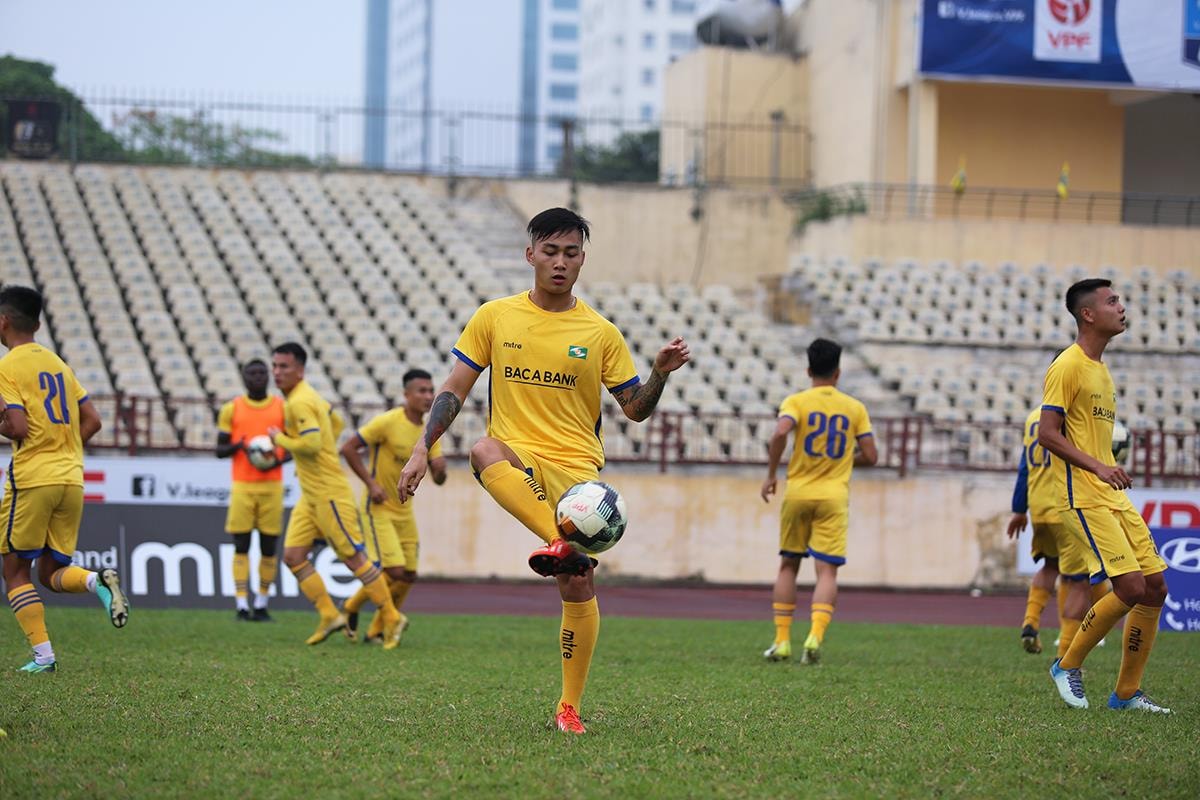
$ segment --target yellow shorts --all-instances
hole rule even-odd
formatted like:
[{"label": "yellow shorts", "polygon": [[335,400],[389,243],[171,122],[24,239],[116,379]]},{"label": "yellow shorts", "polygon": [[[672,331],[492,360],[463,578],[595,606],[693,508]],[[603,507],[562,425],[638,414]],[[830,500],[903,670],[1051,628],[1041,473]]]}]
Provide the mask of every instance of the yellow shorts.
[{"label": "yellow shorts", "polygon": [[588,463],[565,465],[542,458],[523,448],[506,443],[513,451],[524,466],[526,471],[545,491],[547,501],[552,509],[556,509],[559,500],[566,490],[577,483],[598,480],[600,475],[595,465]]},{"label": "yellow shorts", "polygon": [[398,514],[368,502],[363,506],[365,544],[368,558],[382,568],[400,567],[412,572],[417,572],[419,547],[415,518],[412,513]]},{"label": "yellow shorts", "polygon": [[345,497],[311,500],[302,496],[290,515],[285,540],[285,547],[311,547],[316,540],[324,540],[343,561],[364,550],[364,544],[358,510],[352,496],[348,492]]},{"label": "yellow shorts", "polygon": [[76,547],[83,508],[83,487],[75,485],[53,485],[25,488],[17,488],[9,484],[0,505],[0,519],[4,520],[5,534],[0,542],[0,554],[15,553],[23,559],[32,560],[46,554],[65,566],[71,563]]},{"label": "yellow shorts", "polygon": [[283,482],[270,481],[258,483],[234,482],[231,491],[225,529],[227,533],[235,534],[248,533],[256,529],[261,535],[279,535],[282,531],[283,507]]},{"label": "yellow shorts", "polygon": [[1030,553],[1035,561],[1045,558],[1057,560],[1060,576],[1068,580],[1083,580],[1098,569],[1098,565],[1077,522],[1073,522],[1071,516],[1067,515],[1058,520],[1036,519],[1032,521],[1033,534]]},{"label": "yellow shorts", "polygon": [[1106,576],[1110,578],[1137,571],[1149,575],[1166,571],[1167,565],[1159,554],[1148,527],[1131,503],[1121,508],[1099,507],[1073,510],[1069,513],[1074,514],[1095,557],[1099,559],[1099,570],[1093,572],[1092,582],[1099,582]]},{"label": "yellow shorts", "polygon": [[848,524],[848,499],[784,498],[781,511],[780,538],[780,555],[796,557],[811,556],[815,559],[835,565],[845,564]]}]

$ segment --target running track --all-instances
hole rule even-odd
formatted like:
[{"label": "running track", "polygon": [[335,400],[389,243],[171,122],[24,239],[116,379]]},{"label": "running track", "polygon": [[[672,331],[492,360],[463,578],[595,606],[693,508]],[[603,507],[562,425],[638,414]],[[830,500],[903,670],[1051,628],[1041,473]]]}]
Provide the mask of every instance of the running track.
[{"label": "running track", "polygon": [[[912,592],[840,589],[837,605],[837,620],[864,622],[1018,626],[1025,610],[1025,595],[1008,594],[974,597],[964,592]],[[596,588],[604,615],[733,620],[762,620],[771,617],[770,587],[645,586],[600,586]],[[420,581],[407,602],[404,610],[422,613],[495,614],[559,617],[562,608],[552,583],[528,583]],[[807,604],[810,590],[801,587],[797,603],[802,607]]]}]

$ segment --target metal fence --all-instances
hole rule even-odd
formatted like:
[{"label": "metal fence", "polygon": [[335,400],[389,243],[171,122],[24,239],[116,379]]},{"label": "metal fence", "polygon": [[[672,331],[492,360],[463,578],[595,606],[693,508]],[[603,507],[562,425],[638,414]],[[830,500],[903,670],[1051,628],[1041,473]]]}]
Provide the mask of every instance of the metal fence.
[{"label": "metal fence", "polygon": [[[606,456],[609,463],[642,463],[663,470],[686,465],[766,465],[766,445],[777,417],[769,415],[702,414],[660,411],[643,424],[632,423],[618,412],[605,412]],[[916,416],[872,420],[879,457],[877,467],[894,471],[900,477],[924,471],[1014,472],[1022,445],[1022,425],[938,421]],[[165,441],[150,410],[161,400],[127,396],[93,396],[105,426],[88,447],[97,451],[145,454],[210,452],[216,439],[215,412],[207,400],[172,402],[177,421],[185,417],[198,427],[195,435]],[[1126,468],[1141,486],[1200,482],[1200,432],[1172,433],[1155,430],[1134,430]],[[473,442],[485,429],[484,411],[480,405],[469,402],[442,443],[447,457],[465,459]],[[356,426],[386,409],[377,406],[349,407],[342,410],[348,425]]]},{"label": "metal fence", "polygon": [[[719,122],[683,119],[631,119],[602,114],[532,116],[498,108],[448,107],[429,110],[392,107],[370,108],[362,104],[171,93],[87,90],[81,100],[40,97],[0,97],[0,101],[52,100],[61,105],[58,157],[70,161],[130,162],[245,167],[302,166],[381,169],[415,173],[491,177],[577,177],[590,181],[644,181],[675,185],[763,184],[795,189],[811,183],[809,130],[776,114]],[[603,147],[611,152],[623,134],[650,135],[649,140],[632,142],[624,157],[610,161],[606,170],[587,169]],[[367,127],[384,128],[387,145],[382,163],[365,155]]]},{"label": "metal fence", "polygon": [[1094,223],[1116,223],[1190,227],[1200,225],[1200,196],[1070,191],[1064,199],[1054,188],[1031,189],[968,187],[960,192],[949,186],[905,184],[864,184],[842,185],[820,190],[805,190],[793,193],[788,198],[797,208],[801,221],[821,221],[832,217],[862,214],[878,218],[999,219],[1034,221]]}]

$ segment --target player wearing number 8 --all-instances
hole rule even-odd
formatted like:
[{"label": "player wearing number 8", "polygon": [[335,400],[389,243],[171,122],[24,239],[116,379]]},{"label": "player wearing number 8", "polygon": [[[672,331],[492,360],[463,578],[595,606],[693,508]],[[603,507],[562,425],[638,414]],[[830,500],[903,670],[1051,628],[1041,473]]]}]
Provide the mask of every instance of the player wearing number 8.
[{"label": "player wearing number 8", "polygon": [[796,577],[802,557],[813,557],[817,576],[811,607],[812,626],[804,645],[803,663],[815,663],[836,602],[836,569],[845,562],[848,521],[848,485],[853,465],[874,465],[877,455],[867,410],[860,401],[837,390],[841,347],[828,339],[815,339],[807,350],[812,388],[789,396],[781,405],[777,425],[769,443],[768,474],[760,493],[765,502],[776,492],[776,473],[789,435],[795,430],[796,441],[788,467],[786,487],[781,511],[780,548],[781,563],[772,596],[776,633],[774,643],[763,655],[770,661],[784,660],[791,656],[790,628],[796,600]]},{"label": "player wearing number 8", "polygon": [[27,287],[9,286],[0,291],[0,341],[10,350],[0,361],[0,397],[4,398],[0,434],[13,441],[13,458],[9,464],[0,511],[0,551],[3,555],[3,575],[10,605],[35,655],[21,670],[32,673],[55,672],[56,660],[46,627],[43,602],[32,583],[32,563],[37,560],[40,583],[53,592],[97,593],[114,627],[125,626],[129,609],[115,570],[107,568],[97,573],[72,565],[83,507],[83,446],[101,427],[100,416],[70,369],[57,355],[34,341],[43,305],[41,293]]}]

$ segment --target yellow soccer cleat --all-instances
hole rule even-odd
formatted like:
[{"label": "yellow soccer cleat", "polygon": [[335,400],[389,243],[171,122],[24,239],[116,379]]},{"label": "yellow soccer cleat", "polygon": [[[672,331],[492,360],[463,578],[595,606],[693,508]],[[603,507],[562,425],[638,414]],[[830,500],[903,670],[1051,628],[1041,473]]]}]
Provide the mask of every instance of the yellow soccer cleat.
[{"label": "yellow soccer cleat", "polygon": [[344,615],[338,613],[335,617],[329,618],[322,618],[315,631],[306,641],[306,645],[316,645],[322,643],[332,634],[346,627],[347,621]]},{"label": "yellow soccer cleat", "polygon": [[784,641],[782,642],[776,642],[763,653],[763,657],[768,660],[774,662],[790,659],[791,655],[791,641]]},{"label": "yellow soccer cleat", "polygon": [[800,663],[807,665],[815,665],[819,663],[820,657],[820,648],[821,642],[815,636],[810,634],[806,639]]},{"label": "yellow soccer cleat", "polygon": [[403,634],[409,626],[409,621],[406,615],[398,611],[398,618],[393,627],[384,625],[383,649],[388,650],[396,649],[399,645]]}]

